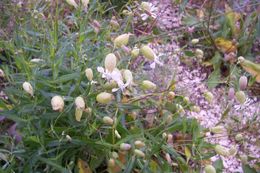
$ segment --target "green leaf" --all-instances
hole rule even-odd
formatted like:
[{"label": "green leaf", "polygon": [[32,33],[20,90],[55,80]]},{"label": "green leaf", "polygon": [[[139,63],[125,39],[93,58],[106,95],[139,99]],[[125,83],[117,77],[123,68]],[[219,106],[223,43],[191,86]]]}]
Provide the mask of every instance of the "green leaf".
[{"label": "green leaf", "polygon": [[248,165],[244,165],[243,163],[242,168],[244,173],[257,173],[257,171],[253,168],[252,168]]},{"label": "green leaf", "polygon": [[216,172],[217,173],[222,173],[224,168],[222,159],[221,158],[217,160],[213,163],[214,168],[215,166]]}]

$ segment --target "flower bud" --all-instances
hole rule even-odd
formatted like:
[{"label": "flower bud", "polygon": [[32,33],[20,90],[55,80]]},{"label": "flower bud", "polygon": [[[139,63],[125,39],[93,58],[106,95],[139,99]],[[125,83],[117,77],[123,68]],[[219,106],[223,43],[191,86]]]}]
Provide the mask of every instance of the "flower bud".
[{"label": "flower bud", "polygon": [[201,110],[199,106],[192,106],[191,110],[198,113],[198,112],[202,111]]},{"label": "flower bud", "polygon": [[205,172],[206,173],[216,173],[216,169],[211,165],[206,165],[204,170]]},{"label": "flower bud", "polygon": [[157,88],[156,84],[153,83],[153,82],[146,80],[145,79],[142,83],[142,85],[143,89],[148,90],[155,90]]},{"label": "flower bud", "polygon": [[67,142],[68,140],[69,142],[73,140],[72,139],[69,135],[66,135]]},{"label": "flower bud", "polygon": [[216,127],[212,127],[210,130],[211,132],[217,134],[221,134],[225,133],[226,129],[222,126],[214,126]]},{"label": "flower bud", "polygon": [[133,81],[133,79],[132,72],[129,70],[124,70],[123,72],[123,76],[126,82],[127,81]]},{"label": "flower bud", "polygon": [[109,93],[103,92],[99,94],[96,96],[97,103],[98,102],[102,104],[107,104],[113,100],[113,95]]},{"label": "flower bud", "polygon": [[174,99],[175,97],[175,93],[172,91],[170,91],[167,96],[170,101]]},{"label": "flower bud", "polygon": [[237,148],[234,146],[232,146],[229,150],[229,156],[235,156],[237,152]]},{"label": "flower bud", "polygon": [[79,98],[78,96],[75,100],[75,104],[77,108],[84,110],[85,108],[85,102],[83,98],[79,96]]},{"label": "flower bud", "polygon": [[117,59],[115,55],[112,53],[111,53],[107,55],[105,59],[105,69],[106,69],[110,72],[112,72],[115,68],[117,63]]},{"label": "flower bud", "polygon": [[28,82],[24,82],[23,84],[23,88],[25,92],[29,93],[32,97],[33,96],[34,92],[32,87],[30,83]]},{"label": "flower bud", "polygon": [[78,108],[76,108],[75,113],[75,115],[76,121],[80,122],[81,121],[82,113],[83,115],[83,110]]},{"label": "flower bud", "polygon": [[137,156],[142,157],[144,158],[145,156],[144,152],[140,151],[142,150],[136,149],[135,148],[134,152]]},{"label": "flower bud", "polygon": [[108,161],[108,168],[112,168],[115,167],[115,160],[112,158],[111,157]]},{"label": "flower bud", "polygon": [[204,93],[204,96],[206,100],[210,103],[211,103],[214,97],[212,93],[208,91]]},{"label": "flower bud", "polygon": [[121,139],[121,136],[117,130],[115,130],[115,134],[118,139]]},{"label": "flower bud", "polygon": [[61,112],[63,110],[64,106],[64,101],[62,97],[60,96],[54,96],[51,100],[52,109],[55,111],[60,111]]},{"label": "flower bud", "polygon": [[135,48],[131,51],[131,55],[134,59],[135,58],[139,55],[140,51],[140,50],[141,49]]},{"label": "flower bud", "polygon": [[172,164],[172,160],[170,155],[171,154],[167,153],[165,154],[165,158],[169,164]]},{"label": "flower bud", "polygon": [[120,27],[119,23],[117,21],[115,16],[113,16],[110,21],[110,24],[112,28],[116,30],[117,29]]},{"label": "flower bud", "polygon": [[247,86],[248,81],[246,76],[241,76],[239,80],[239,84],[240,90],[245,90]]},{"label": "flower bud", "polygon": [[197,44],[199,41],[199,39],[192,39],[191,42],[193,45]]},{"label": "flower bud", "polygon": [[143,141],[138,140],[134,142],[136,148],[141,148],[145,146],[145,143],[141,142]]},{"label": "flower bud", "polygon": [[128,34],[124,34],[120,35],[114,39],[114,46],[118,48],[124,45],[127,45],[129,41],[129,36],[132,34],[126,33]]},{"label": "flower bud", "polygon": [[246,100],[246,96],[244,92],[242,91],[238,91],[238,93],[237,91],[235,95],[237,100],[240,104],[243,104]]},{"label": "flower bud", "polygon": [[235,95],[235,91],[234,88],[230,88],[228,92],[228,99],[232,100],[233,99]]},{"label": "flower bud", "polygon": [[3,70],[1,68],[0,71],[0,78],[6,77],[5,76],[5,74]]},{"label": "flower bud", "polygon": [[113,119],[108,116],[104,116],[106,117],[103,117],[103,123],[107,124],[108,125],[113,125],[114,121]]},{"label": "flower bud", "polygon": [[195,51],[195,55],[196,57],[201,59],[202,57],[203,59],[204,53],[201,49],[196,49]]},{"label": "flower bud", "polygon": [[120,158],[119,157],[118,153],[114,151],[115,152],[111,152],[113,153],[111,154],[114,159]]},{"label": "flower bud", "polygon": [[229,150],[229,149],[220,145],[216,145],[215,148],[216,153],[223,156],[229,156],[230,155]]},{"label": "flower bud", "polygon": [[183,100],[187,105],[190,101],[189,97],[184,97]]},{"label": "flower bud", "polygon": [[82,3],[85,8],[87,8],[89,3],[89,0],[81,0]]},{"label": "flower bud", "polygon": [[167,137],[167,133],[164,132],[162,135],[163,139],[166,139]]},{"label": "flower bud", "polygon": [[70,5],[75,7],[73,8],[77,8],[78,7],[77,3],[73,0],[66,0],[66,2]]},{"label": "flower bud", "polygon": [[148,11],[149,13],[151,6],[150,8],[150,3],[148,2],[142,2],[141,5],[141,9],[144,10]]},{"label": "flower bud", "polygon": [[140,50],[143,56],[148,59],[150,60],[154,60],[155,58],[155,54],[153,50],[147,45],[143,45]]},{"label": "flower bud", "polygon": [[243,140],[244,138],[242,134],[240,133],[238,134],[236,134],[235,138],[236,142],[237,140],[238,142]]},{"label": "flower bud", "polygon": [[91,81],[93,80],[93,72],[91,68],[87,68],[85,71],[85,74],[88,80]]},{"label": "flower bud", "polygon": [[121,143],[120,145],[120,149],[124,151],[127,151],[131,149],[131,145],[126,143]]}]

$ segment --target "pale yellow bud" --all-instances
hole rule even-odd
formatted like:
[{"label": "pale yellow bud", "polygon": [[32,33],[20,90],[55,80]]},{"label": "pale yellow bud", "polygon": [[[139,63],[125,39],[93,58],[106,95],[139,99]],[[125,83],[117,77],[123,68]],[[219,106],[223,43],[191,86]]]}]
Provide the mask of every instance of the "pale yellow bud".
[{"label": "pale yellow bud", "polygon": [[89,0],[81,0],[82,3],[85,8],[87,8],[89,3]]},{"label": "pale yellow bud", "polygon": [[231,148],[229,150],[229,155],[231,156],[235,156],[237,153],[237,148],[235,146],[231,146]]},{"label": "pale yellow bud", "polygon": [[129,70],[124,70],[123,72],[123,76],[126,81],[133,81],[133,79],[132,72]]},{"label": "pale yellow bud", "polygon": [[135,147],[140,148],[144,147],[145,145],[145,143],[141,142],[143,141],[138,140],[134,142],[135,146]]},{"label": "pale yellow bud", "polygon": [[3,70],[1,68],[0,71],[0,76],[1,78],[5,77],[5,74]]},{"label": "pale yellow bud", "polygon": [[113,29],[118,29],[120,26],[118,22],[117,21],[115,16],[113,16],[110,21],[110,25],[111,25]]},{"label": "pale yellow bud", "polygon": [[113,95],[112,94],[105,92],[101,92],[103,93],[98,94],[96,97],[97,102],[104,104],[107,104],[113,100]]},{"label": "pale yellow bud", "polygon": [[108,168],[112,168],[115,167],[115,160],[112,158],[111,157],[108,161]]},{"label": "pale yellow bud", "polygon": [[120,149],[124,151],[127,151],[131,149],[131,145],[126,143],[121,143],[120,145]]},{"label": "pale yellow bud", "polygon": [[78,6],[77,3],[73,0],[66,0],[67,3],[75,8],[79,7]]},{"label": "pale yellow bud", "polygon": [[238,142],[243,140],[244,138],[242,134],[240,133],[235,136],[235,140],[238,141]]},{"label": "pale yellow bud", "polygon": [[116,56],[112,53],[111,53],[107,55],[105,59],[105,69],[106,69],[110,72],[111,72],[116,68],[117,60]]},{"label": "pale yellow bud", "polygon": [[104,116],[106,117],[103,117],[103,123],[107,124],[108,125],[113,125],[114,121],[113,119],[108,116]]},{"label": "pale yellow bud", "polygon": [[191,42],[193,44],[197,44],[199,41],[199,39],[192,39]]},{"label": "pale yellow bud", "polygon": [[129,41],[129,36],[132,34],[127,33],[129,34],[124,34],[120,35],[114,39],[114,46],[118,48],[124,45],[127,45]]},{"label": "pale yellow bud", "polygon": [[150,11],[150,3],[146,2],[142,2],[141,5],[142,10]]},{"label": "pale yellow bud", "polygon": [[198,113],[198,112],[202,111],[201,110],[199,106],[192,106],[191,110]]},{"label": "pale yellow bud", "polygon": [[155,84],[152,82],[148,80],[144,80],[142,83],[142,85],[143,89],[148,90],[155,90],[157,88],[156,84]]},{"label": "pale yellow bud", "polygon": [[75,104],[77,108],[84,110],[85,108],[85,102],[83,98],[79,96],[79,98],[78,96],[75,100]]},{"label": "pale yellow bud", "polygon": [[222,134],[226,132],[226,129],[222,126],[216,126],[214,127],[213,127],[209,130],[213,133],[218,134]]},{"label": "pale yellow bud", "polygon": [[230,155],[229,150],[229,149],[220,145],[216,145],[215,148],[216,153],[223,156],[229,156]]},{"label": "pale yellow bud", "polygon": [[115,130],[115,134],[118,139],[121,139],[121,136],[117,130]]},{"label": "pale yellow bud", "polygon": [[25,82],[24,81],[23,86],[24,91],[28,93],[29,93],[32,97],[34,93],[33,88],[29,82]]},{"label": "pale yellow bud", "polygon": [[80,122],[81,121],[82,113],[83,115],[83,110],[78,108],[76,108],[75,113],[75,115],[76,121]]},{"label": "pale yellow bud", "polygon": [[204,96],[206,100],[210,103],[211,103],[214,97],[212,93],[208,91],[204,93]]},{"label": "pale yellow bud", "polygon": [[204,54],[204,52],[200,49],[196,49],[195,52],[195,56],[198,58],[203,58]]},{"label": "pale yellow bud", "polygon": [[66,135],[67,142],[68,140],[69,142],[73,140],[72,139],[69,135]]},{"label": "pale yellow bud", "polygon": [[235,95],[237,100],[240,104],[246,103],[245,102],[246,100],[246,96],[244,92],[242,91],[238,91],[238,93],[237,91]]},{"label": "pale yellow bud", "polygon": [[135,149],[134,152],[137,156],[142,157],[144,158],[145,156],[144,152],[138,149]]},{"label": "pale yellow bud", "polygon": [[153,50],[148,46],[147,45],[143,45],[140,50],[143,56],[148,59],[150,60],[154,60],[155,58],[155,54]]},{"label": "pale yellow bud", "polygon": [[117,152],[113,151],[112,154],[111,154],[114,159],[120,158],[119,157],[119,156]]},{"label": "pale yellow bud", "polygon": [[168,98],[170,101],[174,99],[175,97],[175,93],[172,91],[170,91],[167,96],[168,96]]},{"label": "pale yellow bud", "polygon": [[166,139],[167,137],[167,133],[164,132],[162,135],[163,139]]},{"label": "pale yellow bud", "polygon": [[60,96],[54,96],[51,100],[52,109],[55,111],[62,111],[64,107],[64,101],[62,97]]},{"label": "pale yellow bud", "polygon": [[131,51],[131,55],[134,59],[135,58],[139,55],[140,51],[140,50],[141,49],[135,48]]},{"label": "pale yellow bud", "polygon": [[85,74],[88,80],[91,81],[93,80],[93,72],[91,68],[87,68],[85,71]]},{"label": "pale yellow bud", "polygon": [[216,169],[211,165],[206,165],[205,170],[204,168],[205,173],[216,173]]}]

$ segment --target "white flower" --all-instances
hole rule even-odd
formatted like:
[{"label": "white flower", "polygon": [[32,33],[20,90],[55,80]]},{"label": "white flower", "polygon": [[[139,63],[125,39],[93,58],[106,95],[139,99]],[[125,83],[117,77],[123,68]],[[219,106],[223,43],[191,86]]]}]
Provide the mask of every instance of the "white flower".
[{"label": "white flower", "polygon": [[142,10],[146,13],[142,13],[141,16],[141,17],[143,21],[147,20],[149,17],[150,16],[155,19],[157,17],[157,13],[158,9],[156,6],[151,3],[147,2],[142,2],[141,6],[141,10]]},{"label": "white flower", "polygon": [[122,91],[132,82],[128,81],[125,83],[123,82],[123,78],[120,71],[116,68],[111,72],[110,72],[106,69],[105,69],[102,67],[97,67],[97,71],[101,73],[102,74],[102,78],[104,78],[109,81],[113,81],[112,80],[116,82],[119,88],[116,88],[112,89],[112,92],[115,92],[119,90],[117,89],[121,89]]}]

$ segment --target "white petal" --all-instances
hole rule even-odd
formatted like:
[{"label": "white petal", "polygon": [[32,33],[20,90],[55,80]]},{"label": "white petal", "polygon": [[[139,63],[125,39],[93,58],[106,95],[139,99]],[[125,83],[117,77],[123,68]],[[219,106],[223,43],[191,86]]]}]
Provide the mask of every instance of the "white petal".
[{"label": "white petal", "polygon": [[156,63],[154,61],[151,65],[150,63],[150,67],[153,69],[155,69],[155,67]]}]

